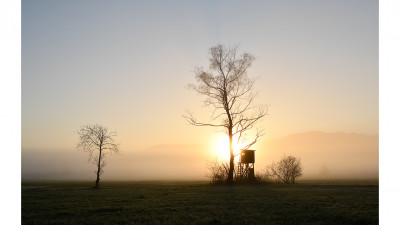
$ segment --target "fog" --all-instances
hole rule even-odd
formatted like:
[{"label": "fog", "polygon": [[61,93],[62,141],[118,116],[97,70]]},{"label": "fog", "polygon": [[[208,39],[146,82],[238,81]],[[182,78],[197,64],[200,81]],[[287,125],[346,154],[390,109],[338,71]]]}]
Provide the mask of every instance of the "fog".
[{"label": "fog", "polygon": [[[101,178],[103,180],[200,180],[205,179],[205,165],[208,155],[203,149],[208,149],[208,147],[200,145],[184,145],[180,146],[174,145],[162,145],[152,147],[148,149],[128,152],[121,148],[121,153],[117,155],[107,155],[107,165]],[[96,167],[88,161],[88,154],[73,149],[71,150],[37,151],[32,150],[28,151],[22,151],[22,180],[86,180],[95,179],[95,173]]]},{"label": "fog", "polygon": [[[255,167],[256,173],[263,172],[266,165],[278,160],[285,154],[300,158],[304,167],[302,179],[374,179],[379,177],[379,140],[378,135],[371,135],[348,133],[327,133],[315,131],[289,135],[285,137],[260,142],[256,150],[256,160]],[[107,157],[108,163],[100,180],[206,180],[206,161],[215,159],[212,153],[212,146],[208,145],[158,145],[147,149],[130,150],[121,148],[121,154]],[[22,180],[95,180],[95,165],[88,163],[88,154],[72,149],[40,150],[36,149],[22,149]]]}]

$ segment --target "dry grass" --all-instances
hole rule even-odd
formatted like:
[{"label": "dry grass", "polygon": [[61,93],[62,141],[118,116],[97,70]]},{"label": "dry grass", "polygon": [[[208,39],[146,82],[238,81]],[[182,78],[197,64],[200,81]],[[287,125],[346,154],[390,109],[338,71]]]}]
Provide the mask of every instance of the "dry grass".
[{"label": "dry grass", "polygon": [[168,224],[378,224],[378,184],[350,182],[313,183],[309,181],[305,183],[292,185],[238,185],[232,186],[212,185],[202,182],[102,182],[102,189],[96,190],[89,187],[94,183],[80,182],[60,182],[22,183],[22,224]]}]

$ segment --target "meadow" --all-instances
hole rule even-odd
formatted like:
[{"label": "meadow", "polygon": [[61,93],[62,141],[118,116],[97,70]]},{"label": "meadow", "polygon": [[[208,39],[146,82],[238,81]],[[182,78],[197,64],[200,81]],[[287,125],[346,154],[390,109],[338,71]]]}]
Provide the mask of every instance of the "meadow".
[{"label": "meadow", "polygon": [[163,181],[149,182],[101,182],[101,189],[92,189],[94,182],[22,182],[22,224],[53,225],[69,224],[73,225],[84,224],[201,224],[379,224],[379,186],[377,181],[304,181],[298,184],[291,185],[275,184],[252,184],[227,186],[223,185],[211,185],[205,182],[182,182]]}]

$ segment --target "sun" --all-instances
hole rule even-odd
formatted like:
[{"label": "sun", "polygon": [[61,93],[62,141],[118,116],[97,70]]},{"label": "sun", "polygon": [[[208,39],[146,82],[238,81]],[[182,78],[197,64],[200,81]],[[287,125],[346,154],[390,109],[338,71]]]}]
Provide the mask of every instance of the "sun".
[{"label": "sun", "polygon": [[230,156],[229,147],[229,137],[225,135],[222,135],[218,137],[216,141],[215,148],[216,157],[220,160],[227,161],[229,161]]},{"label": "sun", "polygon": [[[229,144],[229,138],[227,135],[223,134],[220,134],[216,136],[216,138],[213,151],[214,155],[215,156],[220,160],[225,161],[229,161],[230,157]],[[233,147],[234,153],[238,152],[239,149],[238,146],[233,145]]]}]

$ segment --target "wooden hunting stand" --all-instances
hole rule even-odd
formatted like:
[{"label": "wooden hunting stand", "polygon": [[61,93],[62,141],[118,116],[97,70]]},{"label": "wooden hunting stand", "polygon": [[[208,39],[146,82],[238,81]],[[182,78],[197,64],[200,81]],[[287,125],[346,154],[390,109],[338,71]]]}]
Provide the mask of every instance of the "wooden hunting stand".
[{"label": "wooden hunting stand", "polygon": [[255,154],[255,150],[241,150],[238,165],[238,170],[237,175],[239,178],[250,179],[256,178],[255,177],[254,172]]}]

